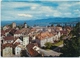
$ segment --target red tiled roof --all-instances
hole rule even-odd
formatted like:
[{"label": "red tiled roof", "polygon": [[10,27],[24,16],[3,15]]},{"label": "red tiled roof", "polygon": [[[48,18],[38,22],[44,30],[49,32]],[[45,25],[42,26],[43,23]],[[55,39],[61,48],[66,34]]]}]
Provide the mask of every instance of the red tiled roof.
[{"label": "red tiled roof", "polygon": [[28,50],[28,53],[32,56],[30,57],[34,57],[38,55],[38,52],[32,49],[34,48],[32,47],[36,46],[32,43],[30,44],[29,44],[26,46]]},{"label": "red tiled roof", "polygon": [[57,28],[55,29],[60,31],[62,28],[63,27],[55,27]]},{"label": "red tiled roof", "polygon": [[46,38],[47,37],[52,37],[54,35],[50,32],[43,32],[41,33],[36,37],[41,40]]},{"label": "red tiled roof", "polygon": [[11,30],[11,28],[7,29],[6,28],[5,32],[10,32]]},{"label": "red tiled roof", "polygon": [[60,31],[61,34],[67,34],[67,31]]},{"label": "red tiled roof", "polygon": [[17,43],[13,44],[13,48],[14,48],[20,44],[19,42],[15,42]]},{"label": "red tiled roof", "polygon": [[14,43],[19,37],[15,37],[14,41],[12,42]]},{"label": "red tiled roof", "polygon": [[20,44],[19,42],[14,43],[16,44],[10,43],[2,44],[1,47],[3,49],[6,47],[10,47],[14,48]]},{"label": "red tiled roof", "polygon": [[7,44],[2,44],[1,47],[3,49],[6,47],[12,47],[14,45],[11,43],[5,43]]},{"label": "red tiled roof", "polygon": [[25,33],[27,30],[27,28],[23,28],[20,30],[21,33]]},{"label": "red tiled roof", "polygon": [[7,36],[3,39],[6,40],[13,40],[16,39],[12,36]]},{"label": "red tiled roof", "polygon": [[65,28],[71,30],[73,29],[69,26],[68,26]]},{"label": "red tiled roof", "polygon": [[17,30],[13,29],[9,32],[12,33],[14,34],[16,31]]},{"label": "red tiled roof", "polygon": [[20,34],[22,33],[18,30],[13,34]]},{"label": "red tiled roof", "polygon": [[1,30],[1,36],[4,35],[5,35],[5,31],[3,30]]},{"label": "red tiled roof", "polygon": [[31,32],[36,31],[36,29],[34,28],[29,31]]}]

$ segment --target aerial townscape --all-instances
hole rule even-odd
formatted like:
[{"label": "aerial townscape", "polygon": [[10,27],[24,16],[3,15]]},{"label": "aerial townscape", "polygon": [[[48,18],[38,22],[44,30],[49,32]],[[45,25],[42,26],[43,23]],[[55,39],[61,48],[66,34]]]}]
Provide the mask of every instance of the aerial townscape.
[{"label": "aerial townscape", "polygon": [[[70,38],[73,38],[73,34],[72,36],[71,32],[74,28],[70,26],[63,26],[59,25],[55,26],[54,25],[42,27],[40,26],[33,26],[31,27],[26,24],[28,23],[24,23],[23,26],[17,26],[17,25],[14,21],[13,23],[9,25],[5,25],[1,30],[1,56],[4,57],[56,57],[56,56],[58,57],[64,54],[63,53],[61,50],[61,48],[65,47],[67,44],[66,42],[70,40],[71,41],[72,39]],[[80,24],[80,23],[77,23],[77,29],[78,27]],[[76,30],[77,32],[79,31],[77,30]],[[69,43],[70,45],[72,44],[70,43]],[[65,52],[67,52],[66,49]],[[80,31],[79,34],[80,36]],[[80,42],[80,37],[79,40]],[[75,35],[74,37],[76,37]]]},{"label": "aerial townscape", "polygon": [[80,57],[80,1],[78,0],[46,0],[1,0],[1,16],[0,23],[1,21],[0,32],[1,30],[0,35],[1,35],[0,38],[0,57],[4,58],[7,57],[7,58],[12,57],[21,57],[29,58],[33,57],[33,58],[37,57],[41,58],[41,57],[45,58],[46,57],[51,57],[53,58],[58,57],[62,58],[67,57]]}]

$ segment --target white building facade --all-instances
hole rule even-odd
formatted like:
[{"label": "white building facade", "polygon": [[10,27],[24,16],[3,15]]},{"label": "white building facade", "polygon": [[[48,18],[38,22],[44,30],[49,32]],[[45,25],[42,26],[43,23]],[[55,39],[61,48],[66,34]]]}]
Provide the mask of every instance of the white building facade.
[{"label": "white building facade", "polygon": [[21,47],[19,45],[15,47],[15,55],[20,56],[21,51]]},{"label": "white building facade", "polygon": [[3,57],[7,57],[12,56],[12,47],[5,47],[3,50]]},{"label": "white building facade", "polygon": [[23,44],[26,48],[26,45],[30,44],[29,43],[29,36],[23,36]]}]

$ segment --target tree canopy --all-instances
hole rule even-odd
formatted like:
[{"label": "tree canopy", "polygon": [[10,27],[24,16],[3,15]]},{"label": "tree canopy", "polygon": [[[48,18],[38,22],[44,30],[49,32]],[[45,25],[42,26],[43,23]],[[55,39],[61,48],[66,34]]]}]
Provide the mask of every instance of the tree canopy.
[{"label": "tree canopy", "polygon": [[80,22],[76,24],[76,25],[73,29],[70,34],[72,34],[72,37],[69,39],[64,40],[64,46],[61,50],[62,53],[64,53],[60,56],[67,57],[79,57],[80,55],[80,36],[79,38],[80,34]]},{"label": "tree canopy", "polygon": [[47,49],[49,49],[54,45],[52,43],[48,42],[46,42],[45,45]]}]

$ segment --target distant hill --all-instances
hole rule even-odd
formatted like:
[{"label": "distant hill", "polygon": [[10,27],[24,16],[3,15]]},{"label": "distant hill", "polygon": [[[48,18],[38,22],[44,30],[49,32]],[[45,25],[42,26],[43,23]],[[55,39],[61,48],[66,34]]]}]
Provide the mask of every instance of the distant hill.
[{"label": "distant hill", "polygon": [[25,21],[28,25],[32,26],[36,25],[43,26],[49,25],[51,23],[60,23],[73,22],[79,22],[80,21],[80,17],[76,18],[63,18],[57,17],[55,18],[51,18],[43,19],[31,20],[23,20],[17,21],[19,20],[11,21],[1,21],[1,26],[8,25],[6,24],[11,24],[12,22],[16,22],[17,26],[18,25],[24,24]]}]

